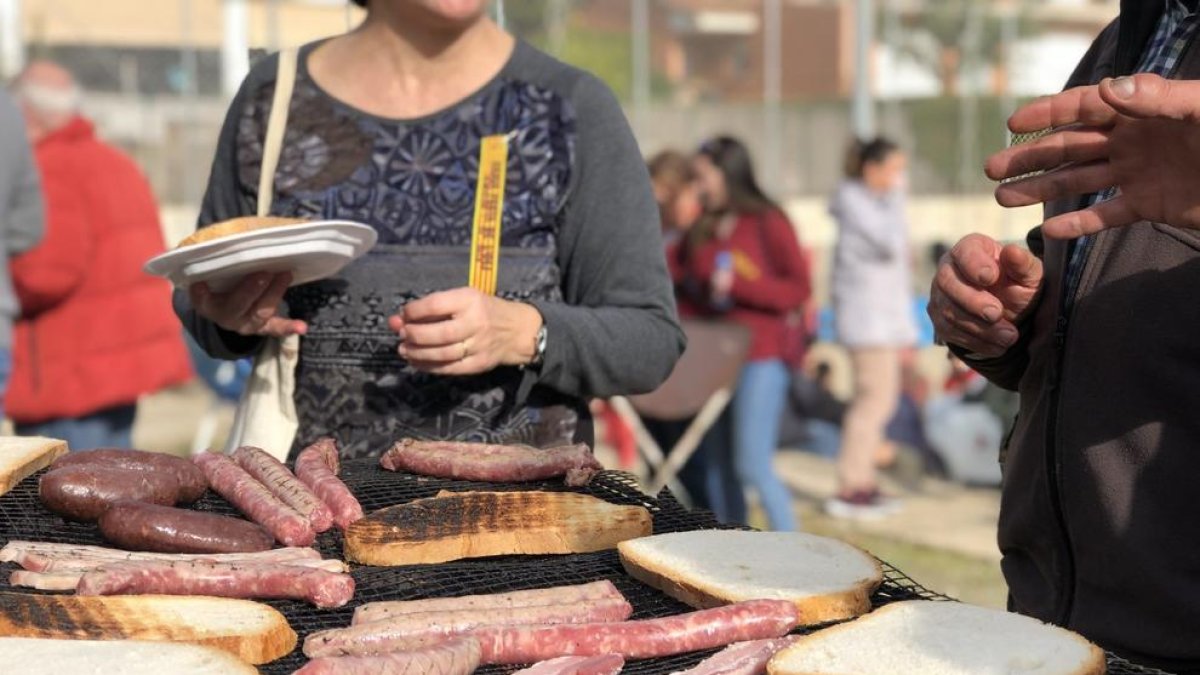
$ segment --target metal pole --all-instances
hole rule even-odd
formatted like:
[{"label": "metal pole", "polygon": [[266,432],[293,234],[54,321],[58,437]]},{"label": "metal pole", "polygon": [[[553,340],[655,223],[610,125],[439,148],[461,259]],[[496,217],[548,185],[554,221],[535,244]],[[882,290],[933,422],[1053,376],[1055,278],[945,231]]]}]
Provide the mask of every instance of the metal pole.
[{"label": "metal pole", "polygon": [[222,68],[222,91],[228,97],[233,97],[249,70],[249,57],[247,0],[223,0],[223,19]]},{"label": "metal pole", "polygon": [[983,8],[979,0],[969,0],[964,5],[965,17],[964,30],[960,43],[961,61],[960,76],[964,81],[960,82],[960,108],[959,171],[958,181],[960,190],[965,192],[978,172],[976,159],[978,135],[978,90],[974,78],[978,75],[979,53],[982,39],[983,21]]},{"label": "metal pole", "polygon": [[782,123],[781,112],[782,68],[782,5],[781,0],[763,0],[763,90],[765,142],[763,147],[768,186],[772,191],[777,192],[781,189],[782,168]]},{"label": "metal pole", "polygon": [[649,0],[632,0],[631,8],[632,46],[632,90],[635,126],[635,130],[639,135],[644,132],[650,95],[649,61],[650,55],[649,17],[650,13]]},{"label": "metal pole", "polygon": [[[181,140],[184,157],[191,157],[192,115],[198,93],[198,64],[196,48],[192,31],[193,18],[192,11],[192,0],[180,0],[181,68],[184,80],[181,95],[183,102],[181,114],[183,121]],[[181,176],[182,194],[186,202],[190,204],[197,202],[199,197],[196,193],[196,178],[194,162],[184,160],[181,164]]]},{"label": "metal pole", "polygon": [[[889,46],[893,66],[898,64],[899,56],[902,52],[901,8],[894,2],[887,2],[884,8],[884,41]],[[902,126],[902,112],[899,95],[892,95],[886,101],[886,118],[885,125],[890,133],[898,133]]]},{"label": "metal pole", "polygon": [[281,37],[279,23],[279,0],[268,0],[267,5],[267,46],[269,51],[278,51],[280,48]]},{"label": "metal pole", "polygon": [[856,0],[855,9],[856,14],[855,49],[855,76],[852,112],[855,133],[860,138],[869,138],[875,135],[876,127],[871,79],[870,57],[874,36],[874,15],[875,9],[873,0]]},{"label": "metal pole", "polygon": [[24,66],[25,56],[23,42],[23,25],[21,0],[0,0],[0,76],[7,80],[17,75]]},{"label": "metal pole", "polygon": [[504,0],[497,0],[495,7],[495,20],[501,29],[506,29],[506,20]]},{"label": "metal pole", "polygon": [[549,38],[550,52],[556,56],[561,56],[563,54],[567,38],[567,22],[569,13],[568,0],[549,0],[545,7],[545,22]]},{"label": "metal pole", "polygon": [[[1013,88],[1012,76],[1014,72],[1015,58],[1015,46],[1019,38],[1019,23],[1021,8],[1020,1],[1014,0],[1010,5],[1010,11],[1004,16],[1001,26],[1001,36],[1003,48],[1005,75],[1005,85],[1002,94],[1002,102],[1004,114],[1006,119],[1016,111],[1017,104]],[[1004,143],[1006,147],[1011,144],[1012,136],[1007,124],[1003,125]]]}]

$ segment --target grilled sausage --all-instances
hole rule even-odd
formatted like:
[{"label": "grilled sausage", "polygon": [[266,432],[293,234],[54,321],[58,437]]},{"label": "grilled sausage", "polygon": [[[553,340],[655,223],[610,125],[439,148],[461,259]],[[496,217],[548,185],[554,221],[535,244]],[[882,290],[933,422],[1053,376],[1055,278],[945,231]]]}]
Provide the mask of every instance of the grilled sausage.
[{"label": "grilled sausage", "polygon": [[335,440],[331,438],[322,438],[300,452],[295,462],[295,476],[313,490],[331,510],[334,523],[344,531],[351,523],[363,518],[364,513],[360,504],[338,475],[340,467],[340,461]]},{"label": "grilled sausage", "polygon": [[113,505],[100,519],[99,524],[102,535],[111,543],[126,549],[167,553],[226,553],[264,551],[270,549],[274,542],[273,537],[258,525],[238,518],[138,502],[124,501]]},{"label": "grilled sausage", "polygon": [[333,524],[333,515],[328,506],[305,483],[300,481],[286,466],[261,449],[245,445],[230,455],[244,470],[268,488],[278,499],[294,509],[310,521],[316,533],[327,531]]},{"label": "grilled sausage", "polygon": [[354,624],[349,627],[329,629],[310,634],[304,644],[305,653],[311,656],[324,656],[354,653],[363,644],[370,644],[372,649],[387,650],[393,646],[397,649],[403,649],[415,642],[432,641],[486,627],[507,626],[543,626],[565,624],[595,624],[625,621],[632,615],[632,606],[623,598],[583,602],[572,605],[490,608],[486,611],[466,610],[404,614],[383,620]]},{"label": "grilled sausage", "polygon": [[180,487],[178,503],[191,503],[200,498],[207,489],[207,483],[203,471],[191,462],[185,459],[165,454],[135,450],[115,449],[98,449],[67,454],[52,464],[51,469],[82,465],[97,465],[117,467],[129,470],[170,473],[178,480]]},{"label": "grilled sausage", "polygon": [[40,479],[39,492],[43,504],[50,510],[70,520],[95,521],[113,504],[121,500],[131,500],[163,505],[175,504],[180,491],[179,483],[173,474],[122,469],[117,467],[91,464],[60,467],[49,472]]},{"label": "grilled sausage", "polygon": [[214,453],[203,453],[192,458],[203,470],[212,488],[244,514],[267,529],[281,543],[288,546],[310,546],[315,540],[315,533],[310,522],[293,509],[277,499],[268,489],[256,480],[227,456]]},{"label": "grilled sausage", "polygon": [[305,600],[320,608],[342,607],[352,599],[355,583],[352,576],[315,568],[273,564],[218,563],[205,561],[156,562],[139,561],[109,564],[83,573],[76,589],[78,595],[133,595],[150,594],[173,595],[203,595],[242,598],[285,598]]}]

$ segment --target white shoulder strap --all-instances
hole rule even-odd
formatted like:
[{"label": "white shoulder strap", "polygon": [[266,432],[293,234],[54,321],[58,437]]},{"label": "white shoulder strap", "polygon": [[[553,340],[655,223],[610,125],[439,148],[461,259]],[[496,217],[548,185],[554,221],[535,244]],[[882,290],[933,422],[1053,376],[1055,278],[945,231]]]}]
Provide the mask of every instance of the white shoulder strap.
[{"label": "white shoulder strap", "polygon": [[264,141],[257,204],[257,215],[264,216],[269,215],[274,195],[273,191],[274,179],[282,147],[297,68],[297,51],[293,49],[279,51],[277,78]]}]

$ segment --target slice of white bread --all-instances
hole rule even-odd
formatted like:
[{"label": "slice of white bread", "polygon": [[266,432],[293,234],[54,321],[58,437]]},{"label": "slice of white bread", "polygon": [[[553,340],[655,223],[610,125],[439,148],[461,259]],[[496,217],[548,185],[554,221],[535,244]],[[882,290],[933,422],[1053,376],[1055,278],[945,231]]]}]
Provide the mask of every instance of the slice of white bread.
[{"label": "slice of white bread", "polygon": [[175,248],[182,248],[188,246],[215,240],[224,237],[264,229],[284,227],[302,224],[310,221],[303,219],[266,216],[246,216],[219,222],[199,229],[191,235],[180,241]]},{"label": "slice of white bread", "polygon": [[48,466],[56,459],[68,453],[68,449],[66,441],[41,437],[5,437],[0,437],[0,495],[5,494],[17,484],[34,473]]},{"label": "slice of white bread", "polygon": [[245,600],[198,596],[95,596],[87,597],[0,592],[0,637],[57,638],[99,640],[140,640],[188,643],[217,648],[230,653],[246,663],[259,664],[275,660],[293,651],[297,643],[297,636],[281,613],[265,604]]},{"label": "slice of white bread", "polygon": [[858,548],[837,540],[803,533],[714,530],[702,530],[660,535],[622,542],[618,547],[623,566],[631,576],[695,608],[709,608],[746,600],[767,599],[794,601],[800,613],[802,625],[813,625],[856,617],[870,610],[870,596],[883,580],[880,562]]},{"label": "slice of white bread", "polygon": [[981,675],[1102,675],[1107,667],[1104,652],[1073,632],[1012,613],[954,602],[917,600],[892,604],[854,621],[800,638],[794,645],[776,654],[768,665],[769,675],[956,675],[966,673]]},{"label": "slice of white bread", "polygon": [[256,669],[221,650],[193,645],[128,640],[114,641],[13,638],[0,638],[0,663],[20,664],[19,671],[24,675],[62,675],[66,673],[85,673],[90,675],[256,675]]}]

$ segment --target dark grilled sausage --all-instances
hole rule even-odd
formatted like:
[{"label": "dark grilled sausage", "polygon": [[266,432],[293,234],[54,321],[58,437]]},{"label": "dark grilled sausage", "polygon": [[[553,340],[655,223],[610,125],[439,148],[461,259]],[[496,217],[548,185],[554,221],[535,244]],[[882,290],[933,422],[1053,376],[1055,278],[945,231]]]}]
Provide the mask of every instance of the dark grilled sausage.
[{"label": "dark grilled sausage", "polygon": [[180,491],[179,483],[173,474],[131,470],[95,464],[84,464],[53,469],[41,478],[39,492],[43,504],[50,510],[70,520],[95,521],[113,504],[121,500],[143,501],[163,505],[175,504]]},{"label": "dark grilled sausage", "polygon": [[266,551],[274,545],[274,538],[260,526],[238,518],[140,502],[122,501],[112,506],[99,520],[100,530],[105,539],[118,546],[130,550],[169,553],[230,553]]},{"label": "dark grilled sausage", "polygon": [[169,473],[175,476],[180,486],[179,503],[191,503],[200,498],[207,489],[207,483],[203,471],[193,463],[185,459],[161,453],[122,449],[98,449],[71,453],[62,457],[52,464],[51,469],[82,465],[97,465],[112,466],[130,470]]}]

